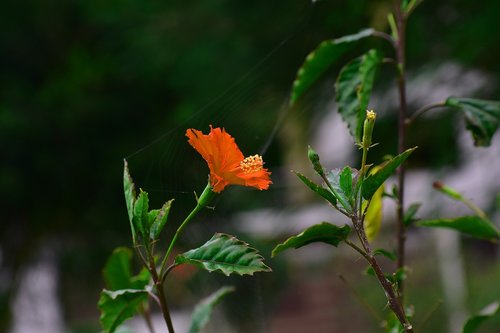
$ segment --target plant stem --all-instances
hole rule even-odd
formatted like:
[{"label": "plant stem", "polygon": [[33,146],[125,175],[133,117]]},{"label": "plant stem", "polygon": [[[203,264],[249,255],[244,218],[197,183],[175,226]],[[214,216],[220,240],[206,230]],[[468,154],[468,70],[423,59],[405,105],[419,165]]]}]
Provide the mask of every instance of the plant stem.
[{"label": "plant stem", "polygon": [[155,285],[157,293],[157,296],[160,302],[160,307],[165,321],[168,329],[169,333],[175,333],[171,318],[169,309],[166,300],[163,285],[163,281],[159,277],[155,266],[154,257],[150,255],[150,261],[149,268],[152,275],[153,281]]},{"label": "plant stem", "polygon": [[165,277],[165,270],[168,259],[171,252],[180,234],[183,230],[189,221],[191,221],[194,216],[196,216],[199,211],[206,207],[206,206],[215,194],[212,189],[209,183],[200,196],[197,200],[197,203],[195,207],[189,214],[181,224],[176,231],[170,243],[166,253],[162,261],[161,266],[160,273],[161,281],[163,281]]},{"label": "plant stem", "polygon": [[353,225],[362,245],[365,251],[362,250],[349,241],[346,241],[347,244],[363,255],[363,256],[373,269],[378,280],[384,290],[390,308],[395,314],[402,325],[405,333],[413,333],[413,329],[405,314],[402,303],[392,285],[387,279],[373,253],[365,234],[361,220],[355,215],[352,218]]},{"label": "plant stem", "polygon": [[[397,28],[396,53],[396,57],[398,65],[398,83],[399,101],[398,124],[398,155],[405,151],[406,139],[405,123],[407,110],[406,91],[405,66],[405,50],[406,16],[402,13],[400,0],[395,0],[395,13]],[[403,162],[398,169],[398,189],[397,212],[397,268],[399,269],[405,266],[405,252],[406,230],[404,223],[404,201],[405,179],[405,165]],[[403,281],[399,285],[399,292],[401,304],[404,304],[404,285]]]}]

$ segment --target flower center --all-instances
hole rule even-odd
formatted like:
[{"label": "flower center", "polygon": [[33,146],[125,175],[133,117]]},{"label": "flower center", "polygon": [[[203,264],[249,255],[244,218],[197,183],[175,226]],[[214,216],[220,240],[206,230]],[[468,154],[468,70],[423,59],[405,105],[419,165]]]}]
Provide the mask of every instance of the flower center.
[{"label": "flower center", "polygon": [[245,174],[261,171],[263,168],[263,162],[264,164],[262,157],[257,154],[252,156],[247,157],[242,161],[240,163],[240,167]]}]

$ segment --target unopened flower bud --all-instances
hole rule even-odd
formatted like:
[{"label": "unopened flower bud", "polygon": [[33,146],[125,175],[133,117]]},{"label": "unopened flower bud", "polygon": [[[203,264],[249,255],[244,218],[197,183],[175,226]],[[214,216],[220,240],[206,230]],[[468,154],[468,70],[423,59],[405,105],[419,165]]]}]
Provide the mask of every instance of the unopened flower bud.
[{"label": "unopened flower bud", "polygon": [[313,165],[314,170],[320,175],[324,174],[323,173],[323,168],[321,165],[319,156],[316,151],[309,146],[308,149],[308,157],[311,162]]},{"label": "unopened flower bud", "polygon": [[375,122],[376,118],[376,113],[372,110],[367,110],[363,128],[363,133],[362,144],[363,148],[368,148],[371,146],[372,142],[372,135]]},{"label": "unopened flower bud", "polygon": [[440,181],[436,181],[432,184],[435,189],[448,196],[455,199],[460,200],[463,198],[462,195],[452,188],[444,184],[444,183]]}]

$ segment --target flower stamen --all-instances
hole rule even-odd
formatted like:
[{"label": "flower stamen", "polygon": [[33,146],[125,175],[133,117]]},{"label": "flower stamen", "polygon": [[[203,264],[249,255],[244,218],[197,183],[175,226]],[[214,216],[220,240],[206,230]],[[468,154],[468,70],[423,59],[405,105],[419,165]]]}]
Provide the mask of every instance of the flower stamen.
[{"label": "flower stamen", "polygon": [[263,160],[261,156],[257,154],[247,157],[240,162],[240,167],[244,174],[247,174],[260,171],[263,169]]}]

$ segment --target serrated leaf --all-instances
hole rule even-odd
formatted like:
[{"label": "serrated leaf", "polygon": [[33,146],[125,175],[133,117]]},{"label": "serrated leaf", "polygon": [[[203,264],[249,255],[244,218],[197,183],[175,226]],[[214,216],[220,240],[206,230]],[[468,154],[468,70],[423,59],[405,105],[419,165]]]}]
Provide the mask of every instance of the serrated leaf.
[{"label": "serrated leaf", "polygon": [[397,256],[394,252],[390,251],[381,248],[374,250],[374,255],[380,255],[384,256],[392,261],[396,261],[397,257]]},{"label": "serrated leaf", "polygon": [[100,321],[105,333],[113,333],[119,325],[136,314],[139,306],[141,303],[147,300],[147,290],[127,289],[123,290],[118,290],[114,291],[104,290],[101,293],[98,305],[101,312]]},{"label": "serrated leaf", "polygon": [[219,271],[228,276],[233,273],[241,275],[252,275],[256,272],[267,272],[272,270],[268,266],[263,263],[263,257],[259,254],[257,250],[251,247],[246,243],[230,235],[220,233],[216,233],[209,241],[200,247],[179,255],[175,259],[175,264],[182,264],[186,263],[195,265],[210,272]]},{"label": "serrated leaf", "polygon": [[188,333],[199,333],[208,322],[212,313],[214,306],[218,304],[221,300],[224,297],[228,294],[234,292],[235,288],[231,286],[224,286],[206,298],[200,301],[194,309],[191,321],[191,326]]},{"label": "serrated leaf", "polygon": [[491,144],[491,140],[500,123],[500,102],[468,98],[459,98],[451,97],[446,100],[445,105],[456,109],[463,112],[465,117],[466,128],[471,132],[476,146],[488,146]]},{"label": "serrated leaf", "polygon": [[337,60],[356,42],[362,39],[373,35],[374,29],[369,28],[361,31],[356,34],[346,36],[336,39],[322,42],[316,49],[307,56],[305,61],[298,71],[296,78],[293,84],[290,103],[293,105],[300,96],[312,86],[325,71]]},{"label": "serrated leaf", "polygon": [[486,320],[497,314],[499,311],[499,302],[495,302],[490,304],[484,308],[477,314],[469,318],[466,322],[463,328],[462,333],[472,333],[476,332],[477,328]]},{"label": "serrated leaf", "polygon": [[295,236],[289,238],[284,242],[275,247],[272,252],[272,257],[285,250],[292,248],[296,249],[314,242],[323,242],[337,247],[339,243],[347,238],[351,230],[351,228],[347,225],[340,227],[327,222],[322,222],[322,223],[309,227],[301,233]]},{"label": "serrated leaf", "polygon": [[[342,169],[333,169],[325,175],[333,189],[336,193],[336,197],[340,204],[345,208],[348,213],[352,213],[351,197],[346,194],[342,188],[340,181]],[[348,167],[351,171],[352,183],[356,183],[356,180],[359,172],[355,169]]]},{"label": "serrated leaf", "polygon": [[367,177],[363,183],[362,194],[365,199],[369,200],[374,195],[377,190],[392,174],[407,158],[416,148],[416,147],[408,149],[390,160],[375,173]]},{"label": "serrated leaf", "polygon": [[418,210],[421,206],[421,203],[414,203],[409,206],[404,215],[404,224],[405,226],[409,226],[412,223],[418,220],[419,219],[415,218],[416,214]]},{"label": "serrated leaf", "polygon": [[128,165],[127,161],[124,158],[124,172],[123,176],[124,190],[126,204],[130,223],[133,240],[134,244],[137,237],[133,223],[133,215],[134,207],[136,199],[136,195],[135,186],[129,172]]},{"label": "serrated leaf", "polygon": [[310,188],[310,189],[318,194],[330,203],[335,206],[337,202],[337,201],[333,193],[317,184],[312,181],[302,174],[298,172],[294,172],[304,184]]},{"label": "serrated leaf", "polygon": [[148,196],[147,192],[141,191],[135,203],[133,213],[133,225],[136,231],[143,237],[145,236],[146,230],[148,226],[148,211],[149,205]]},{"label": "serrated leaf", "polygon": [[416,225],[420,226],[446,228],[452,229],[477,238],[492,240],[500,238],[500,233],[496,227],[492,223],[477,216],[462,216],[462,217],[446,219],[439,219],[425,220],[417,222]]},{"label": "serrated leaf", "polygon": [[174,200],[173,199],[166,202],[165,203],[160,210],[151,226],[150,231],[150,240],[154,240],[158,239],[160,234],[168,219],[168,216],[170,211],[171,205]]},{"label": "serrated leaf", "polygon": [[353,60],[343,67],[340,72],[335,85],[336,95],[336,99],[338,103],[338,111],[356,142],[361,142],[362,129],[365,116],[371,94],[376,73],[382,62],[383,55],[378,50],[371,50],[362,56]]}]

